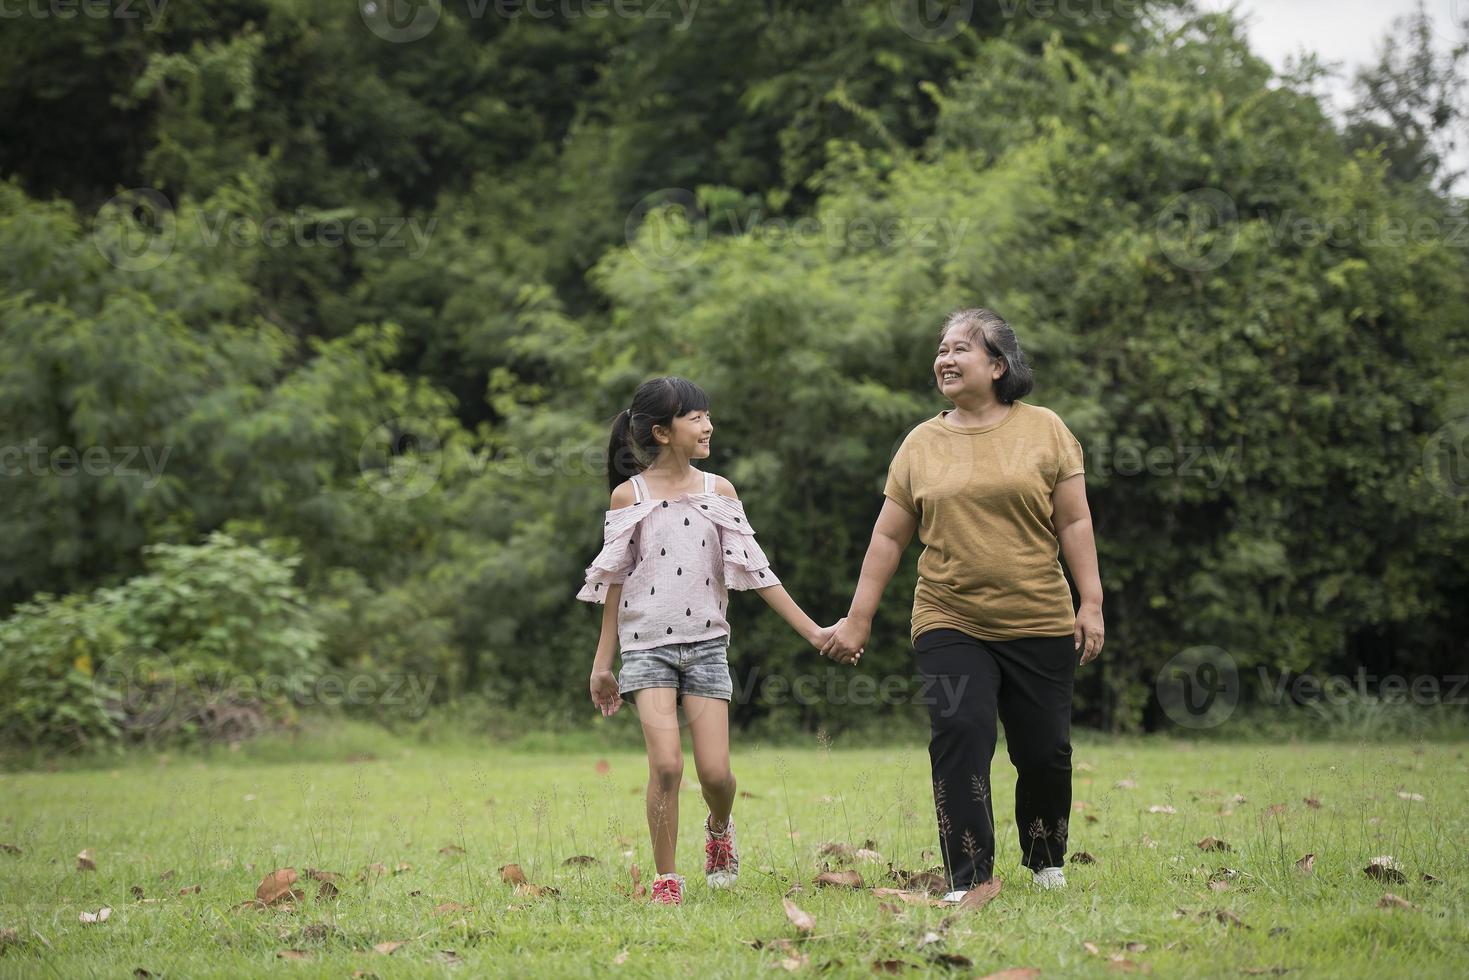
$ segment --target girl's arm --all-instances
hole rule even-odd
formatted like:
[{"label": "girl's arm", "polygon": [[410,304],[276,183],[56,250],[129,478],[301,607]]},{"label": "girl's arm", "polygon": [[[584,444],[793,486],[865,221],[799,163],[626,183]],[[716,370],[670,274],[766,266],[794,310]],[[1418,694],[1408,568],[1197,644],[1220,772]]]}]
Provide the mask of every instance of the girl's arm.
[{"label": "girl's arm", "polygon": [[[592,700],[604,717],[613,714],[620,708],[622,701],[611,667],[618,645],[618,615],[623,584],[608,585],[600,634],[589,683]],[[610,506],[615,509],[631,505],[636,497],[628,480],[618,486],[611,495]]]},{"label": "girl's arm", "polygon": [[608,585],[599,640],[594,658],[593,671],[610,671],[617,649],[618,641],[618,612],[623,584]]},{"label": "girl's arm", "polygon": [[768,605],[784,619],[805,639],[819,649],[830,632],[822,628],[803,611],[781,584],[755,590]]},{"label": "girl's arm", "polygon": [[[782,586],[776,585],[753,590],[801,636],[819,650],[836,627],[822,628],[806,614]],[[715,476],[716,493],[738,500],[738,495],[732,484],[722,476]]]},{"label": "girl's arm", "polygon": [[590,694],[595,706],[605,717],[609,717],[621,707],[622,702],[616,678],[611,669],[612,661],[616,651],[618,638],[617,615],[623,585],[617,584],[608,587],[600,637],[596,651],[589,681]]}]

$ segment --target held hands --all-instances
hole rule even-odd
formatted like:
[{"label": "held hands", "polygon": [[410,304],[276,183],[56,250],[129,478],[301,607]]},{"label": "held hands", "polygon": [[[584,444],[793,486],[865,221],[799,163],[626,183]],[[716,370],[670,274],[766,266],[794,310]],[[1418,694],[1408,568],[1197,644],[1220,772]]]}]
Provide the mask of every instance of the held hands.
[{"label": "held hands", "polygon": [[870,627],[861,623],[854,623],[845,616],[833,626],[819,631],[825,636],[815,643],[823,655],[842,663],[855,665],[859,662],[869,636]]},{"label": "held hands", "polygon": [[594,704],[601,712],[604,717],[609,717],[621,707],[622,701],[615,676],[610,669],[594,669],[590,678],[590,693]]}]

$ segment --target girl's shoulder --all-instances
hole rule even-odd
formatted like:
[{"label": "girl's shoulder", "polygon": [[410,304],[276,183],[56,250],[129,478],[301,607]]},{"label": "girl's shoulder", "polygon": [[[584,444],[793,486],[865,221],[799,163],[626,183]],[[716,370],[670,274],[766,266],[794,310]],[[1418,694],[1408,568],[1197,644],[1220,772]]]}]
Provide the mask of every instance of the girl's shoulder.
[{"label": "girl's shoulder", "polygon": [[633,504],[636,499],[636,493],[632,481],[627,480],[617,486],[612,492],[610,500],[610,510],[616,510]]},{"label": "girl's shoulder", "polygon": [[715,474],[711,474],[714,488],[714,492],[718,495],[738,500],[738,496],[732,483],[722,476]]}]

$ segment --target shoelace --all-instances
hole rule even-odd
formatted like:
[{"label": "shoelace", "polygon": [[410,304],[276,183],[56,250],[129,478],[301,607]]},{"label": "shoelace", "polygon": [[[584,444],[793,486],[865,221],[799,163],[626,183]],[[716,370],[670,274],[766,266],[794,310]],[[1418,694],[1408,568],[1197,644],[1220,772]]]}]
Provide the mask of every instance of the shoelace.
[{"label": "shoelace", "polygon": [[706,841],[706,871],[724,870],[733,859],[733,849],[732,842],[727,835],[723,837],[716,837]]},{"label": "shoelace", "polygon": [[677,879],[661,879],[655,881],[652,888],[652,898],[656,901],[676,901],[681,899],[681,889]]}]

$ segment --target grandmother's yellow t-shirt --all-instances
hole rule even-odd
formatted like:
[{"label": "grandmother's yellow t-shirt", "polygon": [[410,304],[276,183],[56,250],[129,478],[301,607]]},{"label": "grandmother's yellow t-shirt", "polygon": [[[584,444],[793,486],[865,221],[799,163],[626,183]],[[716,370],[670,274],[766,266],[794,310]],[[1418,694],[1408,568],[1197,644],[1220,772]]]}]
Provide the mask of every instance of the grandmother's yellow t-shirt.
[{"label": "grandmother's yellow t-shirt", "polygon": [[1047,408],[1016,401],[1002,421],[986,426],[958,426],[946,420],[947,410],[913,428],[890,463],[884,494],[919,518],[918,536],[925,546],[919,560],[912,618],[911,639],[933,628],[953,628],[981,639],[999,640],[1072,634],[1075,622],[1070,590],[1060,563],[1051,497],[1057,482],[1084,471],[1082,446],[1057,415]]}]

